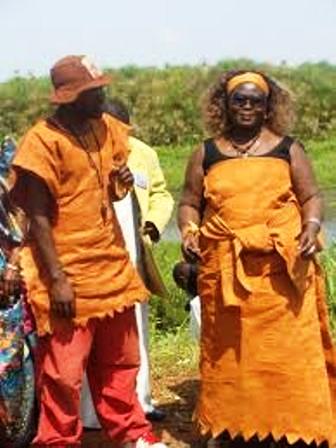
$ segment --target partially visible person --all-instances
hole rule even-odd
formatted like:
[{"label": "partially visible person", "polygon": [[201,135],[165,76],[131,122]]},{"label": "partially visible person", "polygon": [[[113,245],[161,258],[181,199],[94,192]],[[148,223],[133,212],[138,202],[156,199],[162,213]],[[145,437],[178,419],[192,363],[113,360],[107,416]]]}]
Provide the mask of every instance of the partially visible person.
[{"label": "partially visible person", "polygon": [[268,446],[279,440],[300,446],[327,444],[332,447],[335,441],[336,381],[336,354],[329,330],[323,275],[316,253],[321,249],[319,237],[323,216],[323,202],[308,158],[301,143],[287,135],[293,118],[291,97],[287,91],[266,75],[257,72],[231,71],[222,75],[210,89],[204,103],[205,121],[211,137],[200,144],[189,160],[178,215],[183,244],[183,252],[187,260],[198,260],[199,268],[197,284],[201,302],[201,350],[200,369],[201,381],[194,422],[203,437],[228,439],[235,446]]},{"label": "partially visible person", "polygon": [[84,370],[87,372],[96,412],[108,438],[121,447],[148,448],[165,448],[153,435],[151,424],[146,418],[136,396],[135,383],[139,365],[138,339],[134,309],[135,302],[147,300],[148,293],[129,258],[111,202],[122,199],[133,186],[133,177],[126,164],[128,155],[127,126],[103,113],[104,94],[103,89],[110,80],[84,56],[67,56],[56,63],[51,70],[51,79],[54,89],[51,100],[56,107],[53,114],[30,129],[19,146],[13,164],[16,176],[12,194],[18,206],[23,208],[29,219],[30,236],[21,254],[23,272],[36,322],[38,335],[37,354],[37,381],[40,410],[37,434],[32,446],[65,448],[81,446],[82,424],[80,420],[80,393]]},{"label": "partially visible person", "polygon": [[[128,140],[130,152],[127,163],[134,177],[134,193],[129,193],[123,200],[113,203],[132,262],[136,265],[145,282],[151,291],[151,282],[148,278],[151,272],[144,256],[142,238],[148,236],[153,243],[158,242],[163,231],[171,216],[174,204],[172,197],[167,190],[164,177],[157,154],[152,148],[136,138],[130,135]],[[140,357],[140,368],[137,378],[137,394],[141,405],[148,419],[152,421],[160,421],[164,419],[165,413],[154,406],[151,395],[150,365],[148,340],[149,321],[149,303],[139,303],[134,306],[139,337]],[[94,411],[88,387],[84,384],[82,395],[81,413],[84,426],[97,429],[100,425]],[[105,103],[105,112],[129,126],[130,120],[128,110],[120,100],[115,99]],[[152,293],[159,293],[155,289]]]},{"label": "partially visible person", "polygon": [[189,263],[185,261],[180,261],[174,266],[173,271],[173,277],[176,284],[187,293],[189,301],[186,305],[185,309],[189,312],[190,316],[190,331],[192,336],[194,340],[199,341],[201,328],[201,311],[200,300],[197,289],[197,280],[198,268],[197,263]]},{"label": "partially visible person", "polygon": [[172,274],[174,280],[178,287],[182,289],[188,293],[189,297],[194,297],[198,295],[197,281],[198,271],[198,264],[196,263],[184,261],[180,261],[174,266]]},{"label": "partially visible person", "polygon": [[16,219],[16,211],[10,201],[7,184],[5,180],[0,177],[0,446],[4,448],[22,448],[27,447],[32,439],[35,428],[35,415],[34,372],[31,345],[33,327],[29,325],[25,297],[25,287],[20,273],[19,256],[20,246],[22,242],[23,234]]},{"label": "partially visible person", "polygon": [[0,176],[4,178],[7,178],[10,170],[11,163],[15,154],[16,146],[14,139],[8,136],[7,136],[1,141],[0,146]]}]

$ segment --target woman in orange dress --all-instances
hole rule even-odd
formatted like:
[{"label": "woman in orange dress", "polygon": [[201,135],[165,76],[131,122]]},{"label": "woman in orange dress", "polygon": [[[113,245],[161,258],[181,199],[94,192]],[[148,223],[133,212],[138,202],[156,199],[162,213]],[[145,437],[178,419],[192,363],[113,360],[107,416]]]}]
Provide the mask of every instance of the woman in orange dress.
[{"label": "woman in orange dress", "polygon": [[287,443],[333,443],[335,434],[335,355],[328,328],[323,278],[316,254],[320,247],[318,238],[323,214],[322,200],[308,159],[302,145],[286,135],[293,119],[291,98],[287,91],[262,73],[235,71],[223,75],[209,91],[204,108],[207,127],[213,137],[205,141],[191,156],[186,173],[185,185],[179,208],[179,222],[186,259],[199,259],[198,291],[201,297],[202,317],[200,370],[201,384],[194,418],[201,434],[219,441],[223,436],[238,444],[283,441]]}]

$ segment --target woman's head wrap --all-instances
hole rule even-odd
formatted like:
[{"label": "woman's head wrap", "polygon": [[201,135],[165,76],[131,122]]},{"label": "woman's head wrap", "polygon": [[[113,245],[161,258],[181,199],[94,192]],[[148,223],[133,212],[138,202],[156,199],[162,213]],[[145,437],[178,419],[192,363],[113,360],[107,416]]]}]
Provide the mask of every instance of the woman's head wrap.
[{"label": "woman's head wrap", "polygon": [[227,88],[226,88],[228,95],[237,87],[242,84],[251,83],[255,85],[263,91],[268,96],[270,92],[270,88],[267,82],[263,76],[258,73],[254,72],[246,72],[233,76],[227,83]]}]

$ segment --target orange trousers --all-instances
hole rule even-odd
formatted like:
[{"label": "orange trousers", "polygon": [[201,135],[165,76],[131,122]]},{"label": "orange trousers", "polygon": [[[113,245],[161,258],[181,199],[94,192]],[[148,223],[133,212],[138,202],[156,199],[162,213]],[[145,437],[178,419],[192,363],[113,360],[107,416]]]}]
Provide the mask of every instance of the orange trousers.
[{"label": "orange trousers", "polygon": [[152,428],[146,418],[136,396],[136,378],[139,366],[138,337],[133,307],[121,313],[116,313],[113,318],[90,319],[86,327],[76,327],[66,323],[52,334],[39,339],[37,350],[37,384],[40,412],[37,435],[33,443],[33,447],[73,448],[81,446],[82,426],[79,416],[80,393],[84,371],[87,371],[93,400],[99,420],[109,438],[120,443],[136,440]]}]

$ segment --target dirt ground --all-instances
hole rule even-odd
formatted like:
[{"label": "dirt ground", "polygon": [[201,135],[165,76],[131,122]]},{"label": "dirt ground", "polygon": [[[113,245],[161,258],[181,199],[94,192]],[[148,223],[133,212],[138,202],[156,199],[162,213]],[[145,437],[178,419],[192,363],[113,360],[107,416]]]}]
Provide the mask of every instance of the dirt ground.
[{"label": "dirt ground", "polygon": [[[153,395],[158,403],[158,406],[167,413],[167,417],[162,423],[154,424],[154,430],[157,435],[161,437],[163,441],[173,448],[180,448],[189,447],[192,440],[192,429],[191,418],[197,392],[198,385],[197,374],[193,372],[190,374],[183,374],[158,378],[154,380],[153,389]],[[83,448],[112,448],[113,444],[105,439],[100,431],[89,431],[84,434]]]}]

